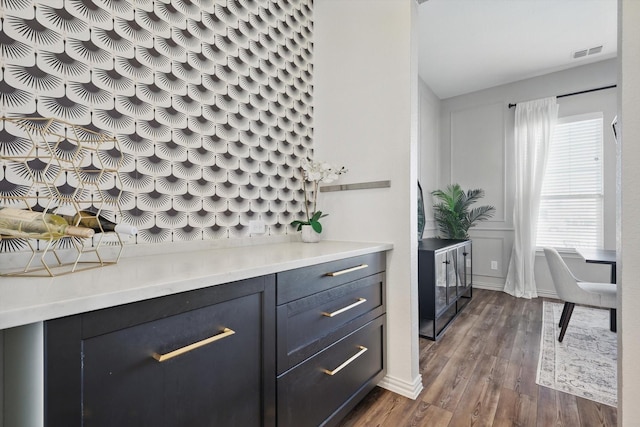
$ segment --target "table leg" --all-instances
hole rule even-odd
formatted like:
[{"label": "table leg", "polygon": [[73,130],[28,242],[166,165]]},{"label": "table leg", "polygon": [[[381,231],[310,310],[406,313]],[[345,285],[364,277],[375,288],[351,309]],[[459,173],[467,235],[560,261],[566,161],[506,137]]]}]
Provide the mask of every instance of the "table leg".
[{"label": "table leg", "polygon": [[613,263],[611,266],[611,283],[617,283],[616,267],[616,263]]},{"label": "table leg", "polygon": [[[617,324],[616,309],[610,309],[610,329],[613,333],[617,331]],[[611,266],[611,283],[615,284],[617,283],[616,264],[617,263],[613,263]]]},{"label": "table leg", "polygon": [[610,309],[610,330],[613,332],[617,332],[617,324],[616,309]]}]

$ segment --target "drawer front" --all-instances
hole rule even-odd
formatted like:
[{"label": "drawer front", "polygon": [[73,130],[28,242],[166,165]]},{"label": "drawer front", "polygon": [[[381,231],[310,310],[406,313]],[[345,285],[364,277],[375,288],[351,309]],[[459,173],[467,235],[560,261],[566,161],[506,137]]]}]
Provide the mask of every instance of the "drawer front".
[{"label": "drawer front", "polygon": [[[84,373],[83,417],[86,424],[94,426],[193,425],[261,425],[261,396],[259,392],[261,385],[260,358],[261,348],[260,295],[252,295],[93,338],[84,341]],[[224,338],[163,362],[155,360],[153,354],[166,354],[190,344],[216,335]],[[235,334],[224,336],[225,327]],[[256,393],[244,393],[253,389]]]},{"label": "drawer front", "polygon": [[385,316],[381,316],[346,337],[280,377],[277,382],[278,406],[278,425],[282,427],[320,426],[346,405],[352,403],[359,391],[382,378],[384,374],[384,342]]},{"label": "drawer front", "polygon": [[277,339],[278,359],[278,374],[300,362],[385,312],[384,274],[381,273],[358,280],[282,305],[277,308],[278,335]]},{"label": "drawer front", "polygon": [[384,252],[374,253],[301,268],[282,272],[277,274],[277,292],[276,296],[277,304],[282,304],[320,292],[342,284],[374,274],[382,272],[386,269],[386,258]]},{"label": "drawer front", "polygon": [[[47,322],[45,329],[46,353],[45,406],[47,426],[137,427],[142,426],[261,426],[275,424],[274,342],[275,292],[272,280],[258,278],[217,286],[201,296],[217,303],[200,307],[191,294],[168,296],[156,301],[156,320],[139,323],[138,303],[115,308],[115,313],[135,319],[113,321],[113,313],[109,310],[83,315],[72,316]],[[133,324],[125,328],[114,328],[105,323],[101,329],[110,331],[97,335],[85,335],[88,329],[97,330],[100,317],[106,323]],[[182,307],[186,298],[199,308],[167,315],[172,304]],[[186,350],[170,358],[175,350]],[[151,306],[144,304],[145,310],[152,310]]]}]

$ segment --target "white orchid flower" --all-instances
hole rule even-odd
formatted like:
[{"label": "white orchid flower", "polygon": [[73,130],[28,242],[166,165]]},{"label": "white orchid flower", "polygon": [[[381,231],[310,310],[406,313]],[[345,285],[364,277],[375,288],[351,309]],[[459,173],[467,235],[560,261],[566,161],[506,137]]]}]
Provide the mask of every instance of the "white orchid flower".
[{"label": "white orchid flower", "polygon": [[322,179],[322,175],[321,173],[317,171],[312,170],[307,172],[307,180],[312,181],[321,181]]},{"label": "white orchid flower", "polygon": [[330,183],[338,179],[338,174],[332,171],[322,179],[322,182],[326,183]]},{"label": "white orchid flower", "polygon": [[[317,210],[317,201],[319,189],[319,183],[329,183],[334,181],[339,178],[339,175],[346,173],[347,169],[343,167],[337,167],[327,162],[315,161],[304,157],[299,163],[303,173],[303,181],[302,185],[305,198],[306,221],[295,220],[290,224],[296,226],[298,230],[304,225],[311,225],[316,232],[321,232],[322,228],[318,220],[327,215]],[[312,183],[310,189],[308,189],[306,183],[307,181]]]}]

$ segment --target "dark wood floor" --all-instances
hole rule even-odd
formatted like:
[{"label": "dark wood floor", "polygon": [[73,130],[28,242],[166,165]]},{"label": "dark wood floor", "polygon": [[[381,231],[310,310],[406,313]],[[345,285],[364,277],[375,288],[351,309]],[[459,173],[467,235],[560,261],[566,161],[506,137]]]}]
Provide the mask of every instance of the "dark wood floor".
[{"label": "dark wood floor", "polygon": [[415,401],[377,387],[341,422],[340,427],[389,427],[412,426],[444,427],[465,426],[528,426],[548,427],[553,426],[617,426],[617,412],[615,408],[537,385],[535,381],[540,341],[542,314],[542,298],[530,300],[515,298],[501,292],[475,289],[472,301],[454,322],[438,342],[420,339],[420,366],[424,389]]}]

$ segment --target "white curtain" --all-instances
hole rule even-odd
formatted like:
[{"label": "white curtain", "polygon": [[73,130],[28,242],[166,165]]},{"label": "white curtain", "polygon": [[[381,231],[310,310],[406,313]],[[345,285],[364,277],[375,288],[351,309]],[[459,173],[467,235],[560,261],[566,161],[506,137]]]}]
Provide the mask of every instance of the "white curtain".
[{"label": "white curtain", "polygon": [[534,269],[536,245],[536,238],[540,197],[547,156],[548,149],[553,129],[557,120],[558,105],[555,97],[531,101],[517,104],[515,114],[514,138],[515,142],[515,195],[513,217],[515,236],[504,291],[516,297],[531,298],[537,297],[537,290],[534,277]]}]

